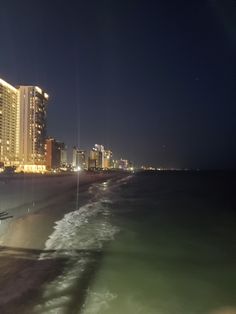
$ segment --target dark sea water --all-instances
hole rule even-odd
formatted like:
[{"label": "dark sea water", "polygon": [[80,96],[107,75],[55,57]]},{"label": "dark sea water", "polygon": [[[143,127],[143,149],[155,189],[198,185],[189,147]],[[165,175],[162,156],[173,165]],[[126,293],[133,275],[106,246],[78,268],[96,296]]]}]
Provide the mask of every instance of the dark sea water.
[{"label": "dark sea water", "polygon": [[76,210],[68,213],[61,220],[56,222],[54,230],[45,244],[46,253],[41,254],[40,259],[67,258],[59,275],[42,287],[41,295],[34,307],[33,313],[126,314],[236,314],[236,214],[235,173],[225,172],[158,172],[156,173],[139,173],[117,181],[113,180],[92,185],[88,193],[80,197],[87,201]]}]

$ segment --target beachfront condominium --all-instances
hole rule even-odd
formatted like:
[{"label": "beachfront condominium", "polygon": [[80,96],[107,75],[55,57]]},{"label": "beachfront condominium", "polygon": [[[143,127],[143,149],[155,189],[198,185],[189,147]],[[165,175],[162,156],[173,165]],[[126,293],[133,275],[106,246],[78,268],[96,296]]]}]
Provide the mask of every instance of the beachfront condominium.
[{"label": "beachfront condominium", "polygon": [[88,166],[90,170],[100,169],[104,169],[104,146],[99,144],[95,144],[94,148],[91,150],[90,151],[88,162]]},{"label": "beachfront condominium", "polygon": [[45,151],[46,129],[46,107],[49,95],[40,88],[36,86],[22,86],[14,87],[0,78],[0,164],[7,166],[15,165],[18,166],[33,165],[45,165]]},{"label": "beachfront condominium", "polygon": [[84,150],[82,150],[76,147],[73,147],[72,160],[72,165],[74,169],[80,169],[82,170],[87,169],[87,164],[86,151]]},{"label": "beachfront condominium", "polygon": [[95,144],[94,148],[93,149],[94,153],[95,151],[95,155],[97,152],[97,166],[99,169],[103,169],[104,167],[104,146],[99,144]]},{"label": "beachfront condominium", "polygon": [[41,165],[45,164],[45,152],[46,130],[46,107],[48,100],[48,94],[40,88],[36,86],[18,86],[19,96],[19,159],[23,165]]},{"label": "beachfront condominium", "polygon": [[59,169],[59,168],[67,165],[66,151],[66,147],[64,143],[60,142],[59,142],[53,138],[50,138],[46,139],[46,164],[47,170],[50,170]]},{"label": "beachfront condominium", "polygon": [[19,118],[18,120],[19,113],[18,90],[14,87],[8,83],[1,79],[0,80],[0,163],[8,166],[14,164],[18,157],[19,149],[19,139],[18,135],[19,125]]},{"label": "beachfront condominium", "polygon": [[110,150],[104,150],[104,169],[111,169],[112,167],[112,151]]}]

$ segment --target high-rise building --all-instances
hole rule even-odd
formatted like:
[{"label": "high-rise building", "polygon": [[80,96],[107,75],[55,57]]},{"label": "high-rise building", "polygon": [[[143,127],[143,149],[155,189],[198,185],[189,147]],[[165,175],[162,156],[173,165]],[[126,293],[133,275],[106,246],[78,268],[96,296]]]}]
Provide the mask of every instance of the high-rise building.
[{"label": "high-rise building", "polygon": [[93,170],[91,171],[96,170],[98,169],[97,166],[97,160],[90,157],[88,159],[88,170]]},{"label": "high-rise building", "polygon": [[104,153],[104,169],[111,169],[112,167],[112,151],[110,150],[105,150]]},{"label": "high-rise building", "polygon": [[80,150],[79,148],[75,147],[73,147],[73,156],[72,165],[76,170],[79,166],[81,170],[87,169],[87,165],[86,152],[85,150]]},{"label": "high-rise building", "polygon": [[49,97],[47,93],[40,88],[36,86],[18,86],[19,96],[19,158],[22,164],[26,164],[39,165],[45,164],[45,153],[46,131],[46,107]]},{"label": "high-rise building", "polygon": [[103,169],[104,167],[104,146],[99,144],[95,144],[94,148],[90,151],[90,157],[91,159],[95,159],[96,161],[96,168],[99,169]]},{"label": "high-rise building", "polygon": [[132,167],[132,165],[130,161],[125,159],[120,158],[122,159],[118,160],[118,168],[123,170],[127,170]]},{"label": "high-rise building", "polygon": [[49,95],[37,86],[22,86],[14,87],[8,83],[1,79],[0,80],[0,163],[8,166],[13,165],[20,166],[20,170],[25,170],[24,167],[27,166],[25,171],[42,171],[45,166],[45,151],[46,129],[46,106]]},{"label": "high-rise building", "polygon": [[17,89],[6,82],[0,78],[0,163],[3,163],[5,165],[14,165],[18,157],[19,148],[18,133],[19,128],[18,121],[19,123],[18,116],[19,112],[18,93]]},{"label": "high-rise building", "polygon": [[62,167],[63,167],[67,166],[68,162],[67,164],[67,147],[63,142],[59,142],[60,152],[60,162]]},{"label": "high-rise building", "polygon": [[56,141],[54,138],[50,138],[46,139],[46,166],[48,170],[57,169],[58,169],[61,167],[66,166],[67,163],[66,154],[65,144],[61,142]]},{"label": "high-rise building", "polygon": [[98,151],[93,149],[91,150],[90,151],[88,161],[88,169],[91,170],[95,170],[99,168],[99,164],[100,164],[102,163],[98,161],[102,158],[98,158],[100,157],[98,156],[102,154]]},{"label": "high-rise building", "polygon": [[103,145],[97,144],[95,144],[93,149],[90,151],[88,165],[89,165],[89,169],[93,170],[96,169],[109,169],[113,166],[111,164],[112,152],[109,150],[105,150]]}]

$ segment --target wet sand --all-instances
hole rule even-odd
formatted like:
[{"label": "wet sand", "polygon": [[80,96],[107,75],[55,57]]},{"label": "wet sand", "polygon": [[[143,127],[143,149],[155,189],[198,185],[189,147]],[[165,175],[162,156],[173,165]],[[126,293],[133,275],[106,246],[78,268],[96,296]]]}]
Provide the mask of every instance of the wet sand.
[{"label": "wet sand", "polygon": [[0,190],[0,211],[5,211],[14,218],[1,221],[0,230],[0,313],[31,313],[31,308],[35,298],[39,292],[39,289],[44,282],[54,278],[66,262],[65,258],[57,259],[39,260],[38,257],[44,251],[45,243],[48,237],[52,232],[55,221],[61,219],[65,213],[74,209],[77,195],[77,181],[79,184],[79,192],[86,191],[91,184],[97,182],[101,182],[108,179],[116,178],[122,174],[106,173],[108,174],[80,174],[79,181],[76,175],[64,176],[56,176],[50,177],[36,176],[0,178],[1,183],[4,188]]},{"label": "wet sand", "polygon": [[[74,209],[77,196],[84,191],[93,183],[115,178],[123,174],[105,173],[81,173],[78,179],[77,175],[38,176],[18,176],[0,177],[0,212],[5,212],[8,216],[12,216],[12,219],[0,220],[0,245],[18,247],[43,249],[45,243],[44,238],[47,238],[48,232],[48,226],[65,213]],[[36,224],[40,224],[40,235],[37,227],[35,228]]]}]

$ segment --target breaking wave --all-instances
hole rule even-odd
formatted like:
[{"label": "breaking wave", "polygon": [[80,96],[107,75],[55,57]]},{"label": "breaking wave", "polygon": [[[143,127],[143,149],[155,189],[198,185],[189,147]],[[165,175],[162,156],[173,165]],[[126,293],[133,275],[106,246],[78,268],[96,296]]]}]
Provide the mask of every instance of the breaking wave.
[{"label": "breaking wave", "polygon": [[[101,184],[95,184],[90,187],[89,192],[93,199],[87,204],[72,212],[65,214],[63,218],[55,223],[54,231],[49,237],[45,244],[45,249],[38,259],[42,260],[53,259],[65,259],[65,265],[62,272],[53,281],[49,282],[44,285],[40,302],[34,309],[34,313],[76,313],[75,306],[80,311],[84,303],[88,292],[89,281],[92,273],[94,276],[97,264],[101,258],[104,245],[113,239],[115,235],[119,230],[117,227],[111,224],[110,220],[112,199],[111,200],[112,193],[109,186],[111,182],[104,182]],[[108,301],[115,297],[107,293],[102,297],[106,296]],[[102,300],[101,305],[105,306]],[[101,298],[96,296],[97,299]]]},{"label": "breaking wave", "polygon": [[100,292],[93,292],[88,289],[87,294],[86,302],[84,304],[82,310],[82,314],[96,314],[101,313],[109,309],[109,305],[113,300],[117,298],[117,295],[112,293],[109,291],[108,290]]}]

